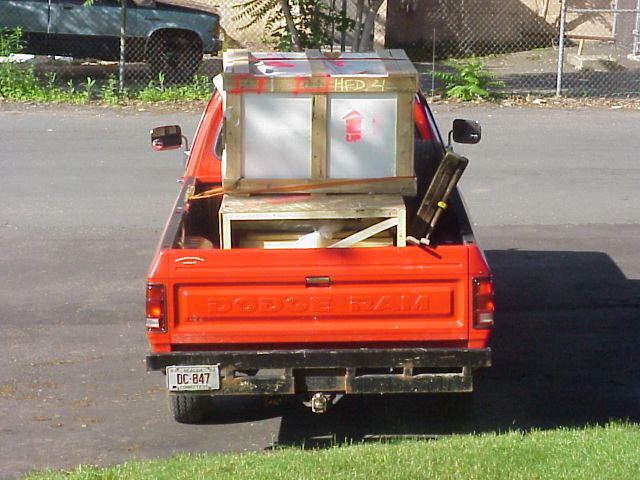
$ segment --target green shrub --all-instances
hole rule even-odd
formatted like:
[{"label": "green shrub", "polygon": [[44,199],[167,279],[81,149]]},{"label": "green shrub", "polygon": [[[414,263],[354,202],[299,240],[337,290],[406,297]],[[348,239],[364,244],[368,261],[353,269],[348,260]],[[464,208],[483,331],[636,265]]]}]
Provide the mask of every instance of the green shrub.
[{"label": "green shrub", "polygon": [[436,71],[431,74],[444,83],[444,97],[450,97],[457,98],[464,101],[470,101],[476,99],[483,99],[487,100],[496,98],[499,95],[491,89],[495,87],[503,87],[505,83],[495,80],[495,76],[491,73],[483,70],[484,66],[481,62],[476,61],[472,61],[467,63],[446,62],[445,65],[454,69],[456,73],[449,73]]},{"label": "green shrub", "polygon": [[[0,63],[0,99],[24,100],[37,96],[41,93],[41,89],[34,75],[32,65],[24,65],[8,61]],[[23,48],[22,35],[20,28],[9,31],[5,29],[0,29],[0,57],[8,57],[12,54],[18,52]]]},{"label": "green shrub", "polygon": [[118,104],[120,98],[118,90],[119,88],[118,82],[114,75],[109,75],[105,83],[101,86],[99,91],[98,98],[102,101],[109,104],[114,105]]}]

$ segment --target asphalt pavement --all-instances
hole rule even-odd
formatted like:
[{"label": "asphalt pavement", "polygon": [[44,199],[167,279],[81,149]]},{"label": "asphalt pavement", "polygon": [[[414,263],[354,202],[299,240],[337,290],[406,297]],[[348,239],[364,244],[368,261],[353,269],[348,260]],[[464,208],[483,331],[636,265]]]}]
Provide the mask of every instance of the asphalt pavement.
[{"label": "asphalt pavement", "polygon": [[133,458],[165,457],[176,452],[234,452],[267,450],[278,445],[324,446],[337,441],[368,441],[397,436],[430,436],[450,433],[581,426],[616,419],[640,420],[640,352],[637,347],[640,328],[640,111],[435,105],[434,109],[444,135],[454,118],[473,118],[482,122],[484,138],[479,145],[457,148],[472,160],[460,184],[480,240],[495,273],[498,311],[493,343],[495,364],[478,385],[474,414],[465,420],[450,418],[433,399],[424,396],[362,397],[347,398],[326,415],[314,415],[293,403],[231,402],[222,398],[207,425],[191,426],[176,424],[168,413],[161,374],[145,372],[144,289],[146,270],[178,189],[182,160],[180,152],[155,152],[150,149],[148,131],[152,126],[179,123],[191,138],[200,114],[180,113],[121,112],[105,108],[37,107],[0,104],[0,350],[0,479],[13,479],[35,468],[69,469],[81,464],[107,465]]}]

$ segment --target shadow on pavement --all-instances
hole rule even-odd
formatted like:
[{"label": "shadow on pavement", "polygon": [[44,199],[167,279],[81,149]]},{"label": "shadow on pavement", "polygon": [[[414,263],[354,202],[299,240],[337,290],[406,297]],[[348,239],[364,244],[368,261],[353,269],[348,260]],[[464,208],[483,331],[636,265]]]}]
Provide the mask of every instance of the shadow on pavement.
[{"label": "shadow on pavement", "polygon": [[220,396],[218,397],[213,397],[209,412],[206,419],[205,424],[218,425],[258,421],[281,416],[283,413],[283,401],[278,397],[268,398],[257,396]]},{"label": "shadow on pavement", "polygon": [[494,364],[477,384],[472,411],[466,416],[437,395],[405,395],[347,396],[325,414],[315,414],[294,399],[264,409],[262,400],[230,401],[229,409],[222,408],[211,423],[229,423],[282,415],[277,445],[301,445],[308,448],[400,437],[430,438],[453,433],[540,429],[605,423],[613,419],[640,421],[640,352],[637,347],[640,318],[640,281],[627,279],[608,255],[596,252],[558,252],[506,250],[486,252],[494,273],[498,314],[493,338]]},{"label": "shadow on pavement", "polygon": [[473,408],[468,418],[456,418],[456,411],[431,395],[348,396],[325,415],[316,415],[301,407],[284,410],[277,444],[313,447],[397,437],[432,437],[450,433],[542,429],[605,423],[611,419],[627,419],[640,422],[640,371],[637,367],[640,359],[637,343],[640,324],[640,281],[627,279],[607,254],[595,252],[555,252],[506,250],[486,252],[496,279],[497,320],[493,339],[494,365],[477,384]]}]

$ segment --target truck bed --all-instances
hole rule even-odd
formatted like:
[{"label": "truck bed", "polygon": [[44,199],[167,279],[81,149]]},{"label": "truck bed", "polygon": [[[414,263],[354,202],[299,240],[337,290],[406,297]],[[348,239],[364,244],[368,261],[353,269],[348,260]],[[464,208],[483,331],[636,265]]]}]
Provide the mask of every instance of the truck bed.
[{"label": "truck bed", "polygon": [[[331,345],[394,345],[410,343],[423,346],[485,346],[488,331],[474,330],[469,323],[473,303],[471,296],[473,278],[489,275],[481,252],[475,243],[460,196],[456,193],[440,230],[440,244],[435,247],[417,246],[395,247],[286,249],[235,248],[227,250],[218,248],[217,200],[188,207],[185,193],[194,190],[194,179],[188,179],[177,201],[149,273],[149,278],[165,286],[167,293],[167,332],[149,335],[153,352],[250,349],[256,346],[283,348],[293,345],[315,348]],[[205,235],[214,248],[180,249],[178,240],[186,235]],[[209,231],[194,230],[191,226],[209,225]]]}]

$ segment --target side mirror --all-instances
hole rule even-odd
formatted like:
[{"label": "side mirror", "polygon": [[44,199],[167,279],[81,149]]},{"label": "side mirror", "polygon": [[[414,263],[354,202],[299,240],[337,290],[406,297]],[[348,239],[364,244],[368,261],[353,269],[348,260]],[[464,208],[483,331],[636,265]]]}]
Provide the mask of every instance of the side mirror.
[{"label": "side mirror", "polygon": [[180,148],[183,144],[183,138],[180,126],[176,125],[164,126],[154,128],[150,133],[151,137],[151,144],[153,149],[158,151],[175,149]]},{"label": "side mirror", "polygon": [[481,127],[478,121],[459,119],[455,119],[453,122],[453,127],[449,135],[449,144],[451,144],[451,137],[453,137],[453,142],[465,144],[475,144],[479,142],[481,138]]}]

